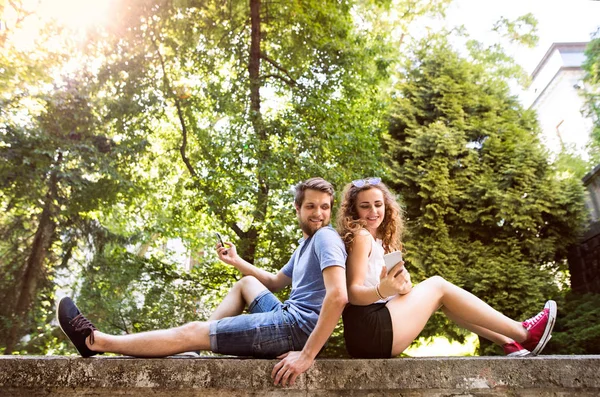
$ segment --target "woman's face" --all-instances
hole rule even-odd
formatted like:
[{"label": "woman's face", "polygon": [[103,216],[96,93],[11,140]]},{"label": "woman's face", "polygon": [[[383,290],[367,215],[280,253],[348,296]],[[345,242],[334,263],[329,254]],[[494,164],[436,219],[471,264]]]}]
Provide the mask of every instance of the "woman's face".
[{"label": "woman's face", "polygon": [[376,188],[372,188],[370,189],[361,191],[357,196],[356,209],[358,214],[358,218],[367,222],[366,227],[369,232],[375,237],[378,228],[384,220],[385,210],[385,205],[382,191]]}]

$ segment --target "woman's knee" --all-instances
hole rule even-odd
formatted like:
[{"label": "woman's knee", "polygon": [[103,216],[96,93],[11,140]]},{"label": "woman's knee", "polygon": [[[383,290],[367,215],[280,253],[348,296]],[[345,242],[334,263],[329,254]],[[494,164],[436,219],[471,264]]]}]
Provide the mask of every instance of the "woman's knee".
[{"label": "woman's knee", "polygon": [[424,283],[426,283],[437,291],[441,292],[442,294],[448,289],[446,288],[452,284],[443,278],[443,277],[437,275],[429,278],[424,281]]},{"label": "woman's knee", "polygon": [[449,283],[442,277],[438,275],[436,275],[427,279],[426,281],[438,287],[443,287]]}]

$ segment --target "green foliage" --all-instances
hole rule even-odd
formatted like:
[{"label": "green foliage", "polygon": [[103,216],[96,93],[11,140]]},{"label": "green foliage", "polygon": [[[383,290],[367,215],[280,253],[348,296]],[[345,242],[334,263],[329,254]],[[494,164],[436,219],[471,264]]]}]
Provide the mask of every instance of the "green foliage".
[{"label": "green foliage", "polygon": [[563,149],[557,156],[553,164],[554,167],[559,174],[561,173],[568,178],[574,178],[580,180],[592,169],[594,165],[593,160],[585,160],[578,154],[571,150]]},{"label": "green foliage", "polygon": [[[566,270],[565,260],[568,246],[576,242],[586,219],[582,186],[578,179],[556,173],[546,160],[547,156],[538,139],[538,127],[533,113],[524,109],[509,92],[505,76],[490,73],[487,63],[490,59],[473,63],[459,56],[442,35],[436,35],[415,44],[405,68],[404,80],[397,87],[396,99],[390,121],[390,159],[394,171],[392,182],[404,201],[409,232],[406,238],[406,259],[417,281],[437,274],[477,295],[492,306],[512,318],[520,318],[534,314],[546,299],[558,295],[557,274]],[[424,336],[440,332],[438,319],[430,323]],[[448,323],[442,320],[448,334],[460,339],[461,335],[447,328]]]},{"label": "green foliage", "polygon": [[563,300],[559,301],[559,310],[555,327],[553,333],[552,339],[545,350],[546,354],[600,354],[600,295],[596,294],[591,294],[579,295],[572,292],[568,292]]},{"label": "green foliage", "polygon": [[493,30],[499,33],[511,43],[518,43],[532,48],[536,45],[539,39],[537,35],[537,20],[531,12],[521,16],[512,21],[502,16],[494,25]]},{"label": "green foliage", "polygon": [[382,109],[379,82],[388,75],[381,61],[389,50],[368,35],[355,32],[350,3],[318,2],[265,3],[262,10],[260,74],[261,93],[260,128],[255,126],[256,110],[251,109],[250,92],[252,82],[248,73],[251,26],[247,2],[176,3],[160,1],[142,1],[119,9],[115,24],[106,32],[107,42],[97,47],[110,49],[99,77],[110,97],[106,103],[110,118],[129,121],[115,126],[119,134],[130,134],[137,130],[134,126],[148,122],[161,127],[146,131],[147,138],[164,150],[155,161],[184,169],[187,175],[179,180],[186,185],[181,194],[188,195],[189,205],[212,217],[214,227],[225,230],[248,260],[258,260],[262,266],[278,268],[286,260],[298,234],[290,233],[288,227],[295,222],[289,189],[295,182],[318,174],[340,185],[355,173],[370,174],[380,167],[378,136],[382,130]]},{"label": "green foliage", "polygon": [[[104,133],[105,125],[94,97],[93,82],[85,72],[80,71],[69,76],[51,73],[63,66],[64,54],[40,49],[51,36],[49,31],[43,31],[39,38],[39,46],[29,50],[16,48],[10,34],[3,32],[1,56],[3,73],[0,82],[0,206],[0,295],[4,303],[0,311],[0,339],[6,353],[23,351],[42,352],[48,349],[38,331],[45,330],[53,311],[56,270],[66,266],[86,226],[94,220],[93,212],[104,206],[109,206],[131,191],[131,185],[125,169],[134,154],[144,148],[129,139],[117,143]],[[25,335],[33,335],[32,339],[17,346],[18,340]]]},{"label": "green foliage", "polygon": [[[85,269],[86,277],[82,280],[78,299],[84,312],[92,318],[103,331],[116,334],[130,333],[178,326],[187,322],[199,320],[206,320],[217,297],[222,297],[221,287],[231,275],[227,268],[214,263],[207,263],[193,269],[189,272],[183,271],[175,264],[152,258],[139,257],[109,243],[103,250],[95,255],[94,259]],[[205,277],[206,266],[216,266],[219,270],[222,277],[213,277],[209,279]]]},{"label": "green foliage", "polygon": [[600,163],[600,29],[595,33],[595,37],[588,45],[585,52],[586,59],[582,66],[586,73],[584,80],[585,84],[584,96],[586,101],[586,115],[593,120],[593,129],[591,133],[591,138],[590,151],[593,165]]}]

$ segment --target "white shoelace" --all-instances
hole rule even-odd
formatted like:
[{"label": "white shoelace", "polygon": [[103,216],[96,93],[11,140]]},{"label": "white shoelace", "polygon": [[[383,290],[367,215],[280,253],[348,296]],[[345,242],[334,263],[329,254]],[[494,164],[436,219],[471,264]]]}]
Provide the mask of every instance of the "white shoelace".
[{"label": "white shoelace", "polygon": [[534,325],[544,317],[545,313],[545,311],[542,311],[535,316],[529,319],[525,320],[525,321],[527,324],[527,328],[528,328]]}]

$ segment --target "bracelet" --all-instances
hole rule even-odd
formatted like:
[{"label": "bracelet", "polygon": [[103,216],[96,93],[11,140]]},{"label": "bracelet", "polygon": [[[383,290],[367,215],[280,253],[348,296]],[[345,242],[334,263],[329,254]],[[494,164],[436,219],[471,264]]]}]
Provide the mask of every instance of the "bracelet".
[{"label": "bracelet", "polygon": [[376,287],[375,285],[375,290],[377,295],[380,299],[381,300],[385,300],[385,299],[381,294],[379,290],[379,287],[380,283],[377,283]]}]

